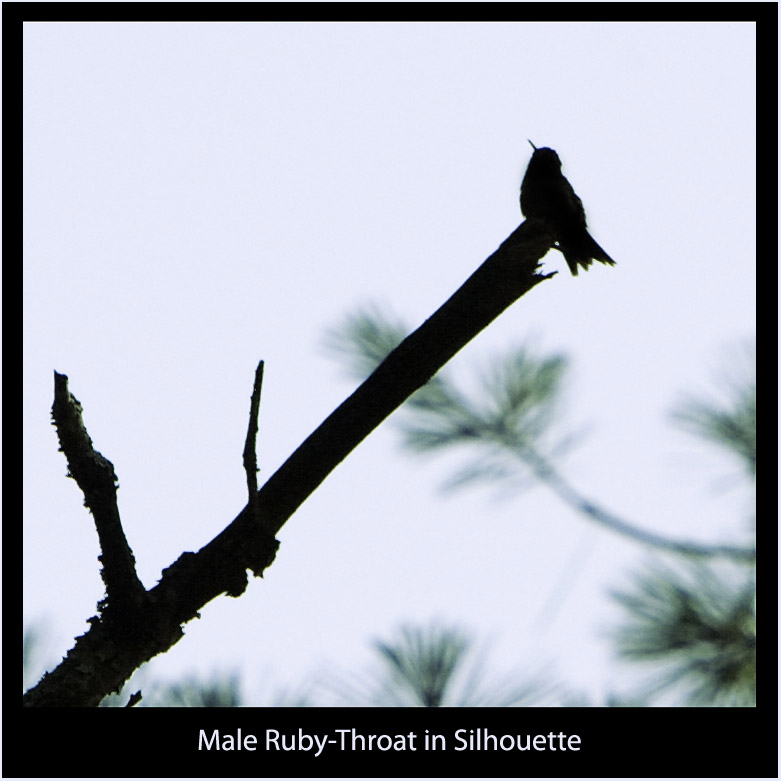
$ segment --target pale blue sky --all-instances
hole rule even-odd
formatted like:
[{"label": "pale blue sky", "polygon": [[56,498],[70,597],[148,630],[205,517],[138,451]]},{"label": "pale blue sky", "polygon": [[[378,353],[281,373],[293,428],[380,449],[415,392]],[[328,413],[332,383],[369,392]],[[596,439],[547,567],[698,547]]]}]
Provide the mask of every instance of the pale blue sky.
[{"label": "pale blue sky", "polygon": [[[442,303],[521,221],[517,190],[531,152],[526,139],[558,149],[566,173],[584,201],[594,237],[618,263],[571,278],[560,255],[550,252],[544,266],[561,272],[522,299],[450,363],[465,379],[490,358],[533,337],[540,350],[565,352],[573,361],[563,428],[588,430],[590,436],[566,462],[566,474],[583,492],[638,526],[706,541],[734,539],[747,499],[734,485],[734,467],[670,426],[667,413],[683,392],[709,392],[724,350],[753,335],[755,310],[755,30],[751,24],[235,24],[66,24],[25,25],[24,190],[24,613],[51,622],[53,655],[64,653],[102,596],[96,534],[49,425],[53,368],[69,375],[95,446],[116,465],[122,521],[147,586],[184,550],[197,550],[223,528],[245,504],[241,457],[254,367],[266,360],[258,449],[262,483],[353,387],[322,348],[324,333],[357,306],[379,301],[416,326]],[[328,661],[352,669],[367,663],[369,639],[389,636],[399,623],[440,617],[491,641],[496,670],[550,665],[561,679],[598,697],[619,680],[604,633],[616,616],[605,593],[646,558],[643,549],[590,526],[543,489],[498,503],[484,490],[443,497],[437,488],[450,470],[402,453],[390,419],[341,465],[283,528],[277,562],[242,598],[210,602],[176,647],[149,666],[152,678],[241,668],[250,697],[261,685],[292,684]],[[573,578],[556,613],[550,614],[551,597],[569,574]]]}]

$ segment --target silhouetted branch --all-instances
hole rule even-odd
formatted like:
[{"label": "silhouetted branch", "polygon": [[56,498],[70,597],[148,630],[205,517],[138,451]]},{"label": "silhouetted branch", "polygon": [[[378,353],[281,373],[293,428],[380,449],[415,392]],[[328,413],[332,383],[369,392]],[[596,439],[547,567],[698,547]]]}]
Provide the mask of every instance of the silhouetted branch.
[{"label": "silhouetted branch", "polygon": [[142,694],[140,690],[131,695],[125,707],[133,707],[137,704],[142,700]]},{"label": "silhouetted branch", "polygon": [[107,693],[118,690],[139,665],[174,645],[183,635],[182,625],[195,617],[203,606],[220,594],[242,595],[247,585],[247,568],[257,577],[273,562],[278,545],[274,535],[323,480],[363,439],[487,325],[525,293],[553,274],[538,275],[539,261],[555,242],[548,228],[537,220],[528,220],[520,225],[443,306],[403,341],[347,400],[340,405],[300,446],[259,491],[256,517],[246,506],[231,524],[197,553],[186,552],[164,571],[158,585],[147,592],[143,622],[115,622],[109,608],[90,621],[91,629],[79,639],[61,664],[24,695],[25,706],[96,706]]},{"label": "silhouetted branch", "polygon": [[248,493],[248,506],[253,517],[257,519],[259,515],[258,508],[258,485],[257,478],[258,468],[257,464],[256,443],[258,428],[258,424],[260,397],[263,379],[264,361],[261,360],[257,366],[251,401],[251,405],[247,435],[243,455],[243,461],[246,474]]},{"label": "silhouetted branch", "polygon": [[107,601],[114,609],[133,610],[141,607],[146,592],[136,573],[134,556],[123,531],[117,503],[116,477],[112,463],[94,448],[83,421],[81,404],[68,390],[68,376],[54,372],[54,402],[52,408],[53,425],[56,427],[61,450],[66,458],[70,476],[76,481],[85,498],[85,504],[92,513],[99,538],[103,568],[100,572],[106,588]]}]

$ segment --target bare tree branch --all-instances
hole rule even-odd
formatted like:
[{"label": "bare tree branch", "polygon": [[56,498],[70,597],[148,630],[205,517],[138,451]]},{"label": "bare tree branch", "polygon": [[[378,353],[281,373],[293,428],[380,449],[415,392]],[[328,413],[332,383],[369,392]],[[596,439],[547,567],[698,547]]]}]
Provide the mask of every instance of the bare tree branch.
[{"label": "bare tree branch", "polygon": [[256,446],[261,388],[263,380],[264,363],[261,359],[257,367],[251,400],[251,405],[247,435],[243,455],[243,459],[247,482],[248,492],[248,507],[253,518],[259,519],[258,488],[257,475],[258,471]]},{"label": "bare tree branch", "polygon": [[553,274],[538,275],[539,262],[555,241],[545,224],[529,219],[520,225],[443,306],[402,342],[349,398],[344,401],[300,446],[258,492],[258,512],[255,517],[246,506],[233,522],[197,553],[186,552],[164,571],[158,585],[146,592],[142,620],[126,621],[109,601],[99,616],[90,619],[91,629],[79,638],[62,663],[23,696],[25,706],[96,706],[107,693],[118,690],[140,664],[169,649],[183,636],[182,625],[198,615],[198,610],[221,593],[237,597],[247,588],[247,568],[257,577],[273,562],[278,545],[274,535],[323,480],[363,439],[487,325],[525,293]]},{"label": "bare tree branch", "polygon": [[107,600],[114,608],[123,612],[139,610],[145,600],[145,590],[136,573],[134,556],[124,534],[117,503],[117,479],[112,463],[95,450],[83,422],[81,404],[68,390],[68,376],[55,372],[55,390],[52,411],[53,424],[57,430],[60,447],[66,458],[70,476],[76,481],[85,498],[85,504],[92,513],[99,538],[102,567],[101,574],[106,588]]}]

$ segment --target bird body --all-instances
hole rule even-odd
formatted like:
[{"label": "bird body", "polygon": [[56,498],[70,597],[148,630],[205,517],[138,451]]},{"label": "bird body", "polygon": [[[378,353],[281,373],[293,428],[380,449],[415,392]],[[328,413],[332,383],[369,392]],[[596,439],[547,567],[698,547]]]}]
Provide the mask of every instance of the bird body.
[{"label": "bird body", "polygon": [[522,181],[520,199],[521,210],[525,217],[540,219],[550,227],[556,240],[558,249],[562,252],[573,275],[577,276],[579,266],[587,270],[594,260],[610,265],[616,264],[588,233],[584,208],[581,200],[561,171],[562,164],[555,150],[546,147],[537,148],[532,144],[534,151]]}]

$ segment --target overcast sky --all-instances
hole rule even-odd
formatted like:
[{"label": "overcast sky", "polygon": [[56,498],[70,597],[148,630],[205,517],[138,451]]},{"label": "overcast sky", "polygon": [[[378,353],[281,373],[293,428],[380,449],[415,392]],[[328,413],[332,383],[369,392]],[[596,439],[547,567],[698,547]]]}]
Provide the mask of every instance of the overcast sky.
[{"label": "overcast sky", "polygon": [[[46,622],[54,661],[67,650],[102,596],[96,532],[49,425],[54,369],[67,374],[94,444],[116,467],[123,524],[147,587],[185,550],[198,550],[230,522],[246,502],[242,454],[254,368],[266,360],[258,446],[261,484],[355,386],[323,347],[324,334],[357,307],[377,302],[417,326],[446,300],[519,223],[518,188],[534,144],[557,149],[566,174],[585,203],[593,236],[618,263],[571,277],[560,254],[549,252],[543,266],[561,273],[532,290],[451,361],[449,368],[468,383],[496,355],[530,340],[540,353],[565,353],[572,362],[561,429],[588,433],[563,470],[579,490],[627,520],[650,530],[702,541],[739,541],[748,502],[734,464],[671,426],[668,411],[685,394],[709,394],[733,347],[753,337],[755,309],[755,29],[751,24],[468,24],[49,23],[26,25],[24,47],[24,617]],[[369,640],[390,637],[401,622],[439,621],[461,625],[488,643],[495,671],[543,669],[598,700],[622,682],[606,633],[618,616],[607,595],[647,558],[646,550],[590,525],[543,488],[498,502],[487,489],[444,495],[439,489],[455,463],[420,460],[401,450],[393,417],[350,455],[284,526],[276,563],[237,600],[222,597],[207,605],[176,647],[147,666],[150,678],[175,680],[187,673],[241,670],[250,703],[278,685],[296,685],[317,669],[360,669],[370,661]]]}]

